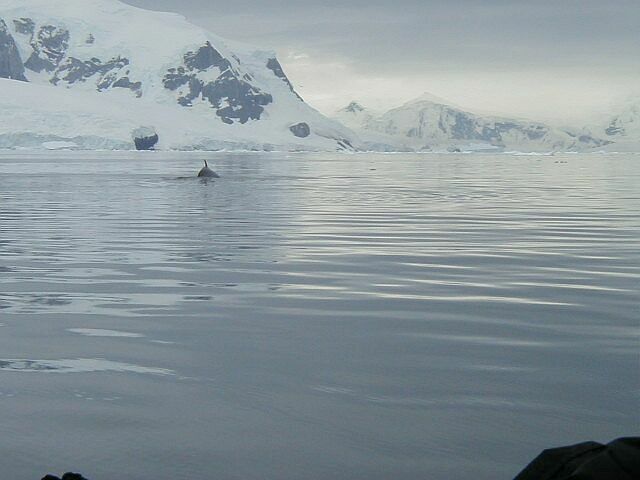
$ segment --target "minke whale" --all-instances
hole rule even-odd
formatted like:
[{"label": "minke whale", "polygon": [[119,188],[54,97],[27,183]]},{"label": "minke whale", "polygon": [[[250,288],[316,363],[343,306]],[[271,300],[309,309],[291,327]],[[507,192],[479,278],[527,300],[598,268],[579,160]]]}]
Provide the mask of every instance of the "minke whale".
[{"label": "minke whale", "polygon": [[216,178],[220,178],[218,174],[214,171],[209,168],[206,160],[204,160],[204,162],[205,166],[200,170],[197,176],[200,177]]}]

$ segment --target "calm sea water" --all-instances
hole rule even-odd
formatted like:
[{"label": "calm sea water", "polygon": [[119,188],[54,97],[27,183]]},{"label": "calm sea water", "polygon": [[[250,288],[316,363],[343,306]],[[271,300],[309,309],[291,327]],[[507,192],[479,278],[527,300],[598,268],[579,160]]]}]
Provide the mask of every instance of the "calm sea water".
[{"label": "calm sea water", "polygon": [[202,164],[203,154],[102,154],[57,152],[34,154],[0,153],[0,461],[3,479],[33,480],[48,472],[80,471],[93,480],[132,478],[268,480],[510,479],[543,448],[591,439],[603,441],[639,432],[640,274],[640,155],[507,156],[214,154],[207,157],[222,179],[207,182],[193,177]]}]

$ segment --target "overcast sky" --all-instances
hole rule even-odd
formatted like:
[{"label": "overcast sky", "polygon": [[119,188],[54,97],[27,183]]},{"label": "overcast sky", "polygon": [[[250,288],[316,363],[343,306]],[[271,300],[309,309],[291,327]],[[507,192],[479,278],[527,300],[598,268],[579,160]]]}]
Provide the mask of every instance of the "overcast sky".
[{"label": "overcast sky", "polygon": [[397,106],[425,92],[444,98],[470,110],[561,122],[578,122],[606,110],[610,103],[640,92],[640,0],[296,0],[125,0],[130,4],[151,9],[178,12],[223,37],[275,50],[288,75],[300,93],[311,104],[327,114],[355,99],[372,108],[385,109]]}]

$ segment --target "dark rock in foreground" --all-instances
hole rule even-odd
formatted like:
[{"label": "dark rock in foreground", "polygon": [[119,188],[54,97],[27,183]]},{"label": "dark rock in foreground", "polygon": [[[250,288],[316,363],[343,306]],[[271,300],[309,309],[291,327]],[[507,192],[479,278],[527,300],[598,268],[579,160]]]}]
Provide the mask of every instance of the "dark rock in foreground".
[{"label": "dark rock in foreground", "polygon": [[[615,440],[606,445],[595,442],[586,442],[575,445],[545,450],[526,467],[514,480],[640,480],[640,437],[628,437]],[[78,473],[65,473],[61,478],[51,475],[47,475],[41,480],[89,480]]]},{"label": "dark rock in foreground", "polygon": [[514,479],[517,480],[640,480],[640,437],[630,437],[617,439],[606,445],[593,442],[586,442],[570,446],[545,450],[535,459]]},{"label": "dark rock in foreground", "polygon": [[42,478],[42,480],[88,480],[80,474],[77,473],[67,472],[61,478],[50,474]]}]

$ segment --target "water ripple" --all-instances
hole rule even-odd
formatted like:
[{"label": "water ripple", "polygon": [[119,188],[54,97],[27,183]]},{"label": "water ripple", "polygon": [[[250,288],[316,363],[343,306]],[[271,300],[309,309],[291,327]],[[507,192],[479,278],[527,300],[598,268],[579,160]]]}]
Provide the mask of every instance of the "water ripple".
[{"label": "water ripple", "polygon": [[205,184],[193,178],[202,163],[202,153],[0,152],[0,340],[2,387],[4,472],[15,479],[48,469],[52,458],[90,466],[95,478],[113,478],[121,467],[137,478],[206,478],[215,464],[218,478],[513,478],[526,458],[543,448],[584,438],[612,438],[632,433],[639,409],[637,362],[640,340],[638,305],[640,278],[640,163],[634,155],[527,156],[210,154],[206,157],[223,178]]}]

